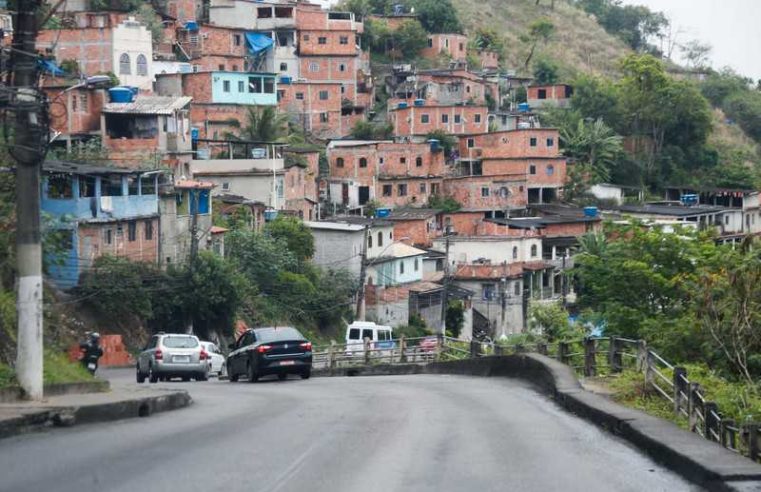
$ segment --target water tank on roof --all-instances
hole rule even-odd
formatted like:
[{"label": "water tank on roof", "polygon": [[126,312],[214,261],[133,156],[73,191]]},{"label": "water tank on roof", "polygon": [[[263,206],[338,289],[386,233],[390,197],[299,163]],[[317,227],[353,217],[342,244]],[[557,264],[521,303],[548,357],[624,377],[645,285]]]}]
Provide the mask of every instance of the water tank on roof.
[{"label": "water tank on roof", "polygon": [[280,82],[281,84],[290,85],[292,82],[292,77],[290,76],[281,76],[280,78]]},{"label": "water tank on roof", "polygon": [[269,209],[264,211],[264,217],[267,222],[271,221],[276,219],[278,215],[278,211],[273,209]]},{"label": "water tank on roof", "polygon": [[198,127],[192,127],[191,130],[191,139],[193,140],[197,140],[199,139],[200,131]]},{"label": "water tank on roof", "polygon": [[518,111],[521,112],[528,112],[530,111],[530,107],[528,103],[520,103],[518,106]]},{"label": "water tank on roof", "polygon": [[587,217],[597,217],[598,213],[598,211],[597,207],[593,206],[587,206],[589,207],[584,207],[584,216]]},{"label": "water tank on roof", "polygon": [[376,209],[376,216],[379,218],[385,218],[389,216],[391,212],[391,208],[380,208]]},{"label": "water tank on roof", "polygon": [[263,159],[267,157],[267,152],[266,148],[255,148],[251,149],[251,154],[253,159]]},{"label": "water tank on roof", "polygon": [[423,99],[415,99],[414,102],[414,106],[424,106],[425,104],[425,100]]},{"label": "water tank on roof", "polygon": [[697,205],[699,201],[698,196],[697,194],[685,194],[681,196],[681,200],[682,204],[686,206],[690,206]]},{"label": "water tank on roof", "polygon": [[433,152],[437,152],[441,150],[441,148],[440,141],[436,139],[431,139],[427,141],[430,145],[430,150]]},{"label": "water tank on roof", "polygon": [[517,126],[518,129],[529,129],[531,128],[531,124],[528,122],[519,122]]},{"label": "water tank on roof", "polygon": [[194,21],[187,21],[185,25],[185,28],[190,31],[195,31],[199,30],[198,22]]},{"label": "water tank on roof", "polygon": [[399,102],[397,108],[400,109],[404,109],[408,107],[408,103],[406,102]]},{"label": "water tank on roof", "polygon": [[109,96],[109,101],[113,103],[129,103],[133,101],[133,93],[131,89],[127,87],[114,87],[108,90]]}]

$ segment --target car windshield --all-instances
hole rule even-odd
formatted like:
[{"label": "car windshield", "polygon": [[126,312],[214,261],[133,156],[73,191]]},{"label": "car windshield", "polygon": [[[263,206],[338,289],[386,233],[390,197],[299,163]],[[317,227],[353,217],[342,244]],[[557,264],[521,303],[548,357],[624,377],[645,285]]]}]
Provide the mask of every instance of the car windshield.
[{"label": "car windshield", "polygon": [[257,341],[266,343],[284,340],[305,340],[304,336],[296,329],[288,327],[281,328],[264,328],[255,330]]},{"label": "car windshield", "polygon": [[187,336],[171,336],[163,338],[162,345],[167,348],[193,348],[198,347],[199,343],[198,340],[193,337]]}]

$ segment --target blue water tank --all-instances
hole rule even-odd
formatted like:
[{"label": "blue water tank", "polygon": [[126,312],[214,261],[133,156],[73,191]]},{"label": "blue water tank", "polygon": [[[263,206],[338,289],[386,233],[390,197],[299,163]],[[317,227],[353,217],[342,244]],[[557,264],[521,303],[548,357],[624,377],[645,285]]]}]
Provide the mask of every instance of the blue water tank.
[{"label": "blue water tank", "polygon": [[520,103],[518,106],[518,111],[521,112],[528,112],[530,111],[530,107],[528,103]]},{"label": "blue water tank", "polygon": [[128,88],[130,89],[133,95],[133,96],[137,96],[139,93],[139,88],[135,86],[129,86]]},{"label": "blue water tank", "polygon": [[200,132],[199,128],[195,127],[192,127],[191,130],[191,139],[194,140],[198,140],[199,138]]},{"label": "blue water tank", "polygon": [[425,100],[423,99],[415,99],[414,102],[414,106],[424,106],[425,104]]},{"label": "blue water tank", "polygon": [[270,210],[265,210],[264,215],[265,221],[269,222],[276,219],[278,215],[278,211],[273,209],[268,209]]},{"label": "blue water tank", "polygon": [[391,208],[380,208],[376,209],[376,216],[379,218],[385,218],[389,216],[391,212]]},{"label": "blue water tank", "polygon": [[198,22],[194,21],[187,21],[185,25],[185,28],[190,31],[195,31],[199,30]]},{"label": "blue water tank", "polygon": [[408,108],[408,103],[406,102],[399,102],[397,108],[399,109],[403,109]]},{"label": "blue water tank", "polygon": [[681,196],[681,200],[682,204],[686,206],[690,206],[697,205],[699,201],[699,198],[697,194],[685,194]]},{"label": "blue water tank", "polygon": [[280,83],[283,84],[288,85],[292,83],[292,77],[290,76],[281,76],[280,79]]},{"label": "blue water tank", "polygon": [[583,209],[585,218],[586,217],[597,217],[598,213],[598,211],[597,207],[593,206],[588,206]]},{"label": "blue water tank", "polygon": [[436,139],[431,139],[427,141],[430,145],[430,150],[433,152],[437,152],[441,150],[442,150],[440,143],[440,141]]},{"label": "blue water tank", "polygon": [[108,90],[109,96],[109,101],[113,103],[129,103],[133,101],[134,96],[132,90],[128,87],[118,86],[120,87],[114,87]]}]

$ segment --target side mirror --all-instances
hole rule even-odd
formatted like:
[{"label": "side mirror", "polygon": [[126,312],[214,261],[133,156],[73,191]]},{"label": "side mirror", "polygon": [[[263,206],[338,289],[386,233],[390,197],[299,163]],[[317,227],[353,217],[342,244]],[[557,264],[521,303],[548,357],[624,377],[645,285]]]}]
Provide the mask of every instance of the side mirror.
[{"label": "side mirror", "polygon": [[235,343],[230,343],[229,345],[228,343],[228,348],[232,350],[236,349],[235,348]]}]

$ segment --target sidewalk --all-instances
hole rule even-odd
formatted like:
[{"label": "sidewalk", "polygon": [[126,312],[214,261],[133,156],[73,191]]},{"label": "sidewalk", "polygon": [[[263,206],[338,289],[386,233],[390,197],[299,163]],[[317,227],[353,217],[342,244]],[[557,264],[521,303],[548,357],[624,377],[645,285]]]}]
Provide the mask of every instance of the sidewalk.
[{"label": "sidewalk", "polygon": [[101,393],[73,394],[46,397],[43,402],[30,402],[22,401],[0,404],[0,439],[55,426],[67,426],[149,416],[154,413],[187,407],[192,401],[187,391],[150,388],[112,384],[110,391]]}]

